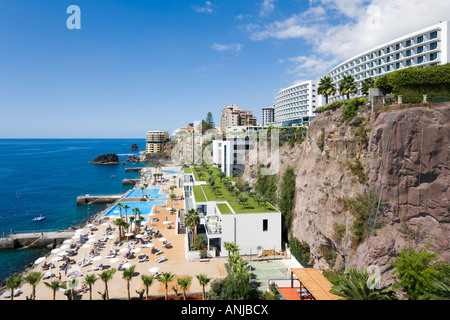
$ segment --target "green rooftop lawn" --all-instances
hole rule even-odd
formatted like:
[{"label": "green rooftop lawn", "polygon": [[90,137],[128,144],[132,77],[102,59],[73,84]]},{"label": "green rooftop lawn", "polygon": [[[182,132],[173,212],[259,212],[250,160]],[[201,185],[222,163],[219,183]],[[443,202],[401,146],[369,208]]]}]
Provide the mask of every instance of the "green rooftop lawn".
[{"label": "green rooftop lawn", "polygon": [[192,173],[192,169],[188,167],[184,167],[186,168],[183,168],[185,174],[186,173]]},{"label": "green rooftop lawn", "polygon": [[262,204],[258,205],[258,203],[250,197],[246,195],[247,196],[249,200],[245,203],[245,207],[243,208],[241,203],[240,203],[236,201],[229,201],[228,203],[237,214],[242,213],[260,213],[273,212],[277,212],[277,210],[273,207],[271,205],[267,204],[265,209]]},{"label": "green rooftop lawn", "polygon": [[[275,208],[268,204],[264,207],[263,203],[258,204],[256,200],[255,200],[246,193],[241,193],[248,198],[243,209],[242,204],[236,200],[236,197],[227,190],[224,185],[217,176],[219,172],[219,168],[215,168],[210,165],[205,169],[203,169],[203,173],[201,177],[198,177],[196,170],[192,167],[192,173],[194,173],[196,181],[203,181],[207,182],[207,185],[198,186],[194,186],[194,194],[196,202],[217,201],[227,201],[236,213],[254,213],[277,212]],[[218,187],[215,193],[211,188],[208,182],[209,175],[207,171],[208,167],[213,170],[213,174],[216,178],[214,184]],[[221,209],[227,210],[227,213],[232,213],[226,204],[218,204],[219,210],[223,213]],[[231,181],[237,181],[237,177],[227,177],[225,178]]]},{"label": "green rooftop lawn", "polygon": [[218,203],[217,206],[219,210],[222,214],[231,214],[232,212],[229,206],[225,203]]},{"label": "green rooftop lawn", "polygon": [[197,202],[205,202],[207,201],[203,193],[202,187],[200,186],[193,186],[193,190],[196,203]]}]

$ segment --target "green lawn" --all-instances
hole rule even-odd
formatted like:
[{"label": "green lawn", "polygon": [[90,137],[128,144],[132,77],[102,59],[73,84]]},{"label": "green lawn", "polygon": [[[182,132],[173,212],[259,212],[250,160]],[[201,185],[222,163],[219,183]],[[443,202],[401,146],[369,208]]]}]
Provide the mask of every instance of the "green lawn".
[{"label": "green lawn", "polygon": [[245,203],[245,207],[243,208],[241,203],[240,203],[236,201],[229,201],[228,203],[237,214],[240,213],[260,213],[273,212],[277,212],[277,210],[273,207],[271,205],[267,204],[265,209],[262,204],[258,205],[257,202],[250,197],[248,196],[249,200]]},{"label": "green lawn", "polygon": [[196,203],[197,202],[205,202],[207,201],[204,195],[202,188],[202,186],[193,186],[193,190]]},{"label": "green lawn", "polygon": [[[240,203],[236,201],[234,194],[230,194],[218,177],[219,169],[207,166],[213,170],[213,175],[216,177],[215,184],[218,188],[215,194],[209,184],[201,186],[194,186],[194,193],[196,202],[217,201],[227,201],[232,208],[237,213],[254,213],[277,212],[275,208],[268,204],[264,207],[262,203],[258,205],[258,203],[246,193],[241,193],[245,195],[248,199],[243,209]],[[192,170],[197,181],[204,181],[208,182],[209,175],[207,169],[203,169],[203,174],[199,180],[196,170]],[[223,213],[232,213],[225,204],[218,204],[219,210]],[[233,181],[237,181],[237,177],[227,177],[228,180]],[[222,212],[222,208],[229,211],[227,212]]]},{"label": "green lawn", "polygon": [[192,169],[188,167],[184,168],[183,167],[184,173],[192,173]]},{"label": "green lawn", "polygon": [[219,210],[222,214],[231,214],[232,212],[229,206],[225,203],[218,203],[217,206]]}]

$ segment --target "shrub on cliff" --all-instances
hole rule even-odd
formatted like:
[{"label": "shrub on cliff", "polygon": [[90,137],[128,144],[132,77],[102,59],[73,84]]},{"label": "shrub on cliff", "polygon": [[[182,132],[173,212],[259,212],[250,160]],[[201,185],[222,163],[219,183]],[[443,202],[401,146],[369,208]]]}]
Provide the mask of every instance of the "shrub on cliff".
[{"label": "shrub on cliff", "polygon": [[364,104],[367,100],[364,98],[356,98],[345,101],[344,105],[342,108],[342,114],[343,118],[347,121],[351,121],[358,112],[360,106]]},{"label": "shrub on cliff", "polygon": [[296,176],[292,167],[288,166],[285,170],[283,174],[280,186],[280,196],[278,202],[279,209],[282,215],[283,225],[283,236],[286,238],[290,230],[292,221],[294,204],[295,204],[295,182]]}]

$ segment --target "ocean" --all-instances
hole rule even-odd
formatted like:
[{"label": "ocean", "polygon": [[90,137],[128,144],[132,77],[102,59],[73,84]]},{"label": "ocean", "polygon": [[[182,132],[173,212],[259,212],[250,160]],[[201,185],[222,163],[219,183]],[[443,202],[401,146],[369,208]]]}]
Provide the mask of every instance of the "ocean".
[{"label": "ocean", "polygon": [[[139,172],[125,172],[125,167],[141,167],[147,165],[140,163],[132,163],[113,165],[99,165],[88,163],[99,155],[109,153],[116,153],[121,161],[125,160],[128,155],[135,155],[140,151],[145,150],[145,139],[0,139],[0,234],[8,235],[11,229],[15,232],[41,232],[67,229],[72,226],[81,224],[91,216],[105,209],[108,205],[94,205],[76,206],[76,200],[77,196],[86,194],[97,195],[121,194],[133,188],[132,185],[123,186],[121,181],[125,178],[139,178]],[[49,250],[43,249],[20,249],[8,250],[0,250],[0,285],[4,284],[6,278],[15,273],[20,272],[28,265]],[[47,219],[37,222],[31,221],[42,214]],[[129,149],[134,142],[138,145],[138,151]]]}]

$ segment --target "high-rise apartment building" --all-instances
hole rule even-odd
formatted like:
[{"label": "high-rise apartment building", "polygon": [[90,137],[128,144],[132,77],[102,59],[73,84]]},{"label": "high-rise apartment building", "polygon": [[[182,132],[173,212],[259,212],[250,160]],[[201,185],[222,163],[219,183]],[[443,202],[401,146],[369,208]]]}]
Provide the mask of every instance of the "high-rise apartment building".
[{"label": "high-rise apartment building", "polygon": [[167,131],[161,131],[157,130],[155,131],[148,131],[146,135],[146,153],[159,153],[163,151],[164,150],[164,146],[166,142],[169,138],[169,135]]},{"label": "high-rise apartment building", "polygon": [[256,125],[257,117],[253,116],[253,112],[249,110],[241,110],[239,106],[233,104],[229,106],[225,106],[222,110],[221,119],[221,131],[224,132],[226,131],[226,127],[231,126],[239,126],[247,124]]},{"label": "high-rise apartment building", "polygon": [[274,121],[274,109],[275,111],[274,107],[265,107],[267,108],[262,108],[263,126],[265,126],[269,123],[275,122]]}]

